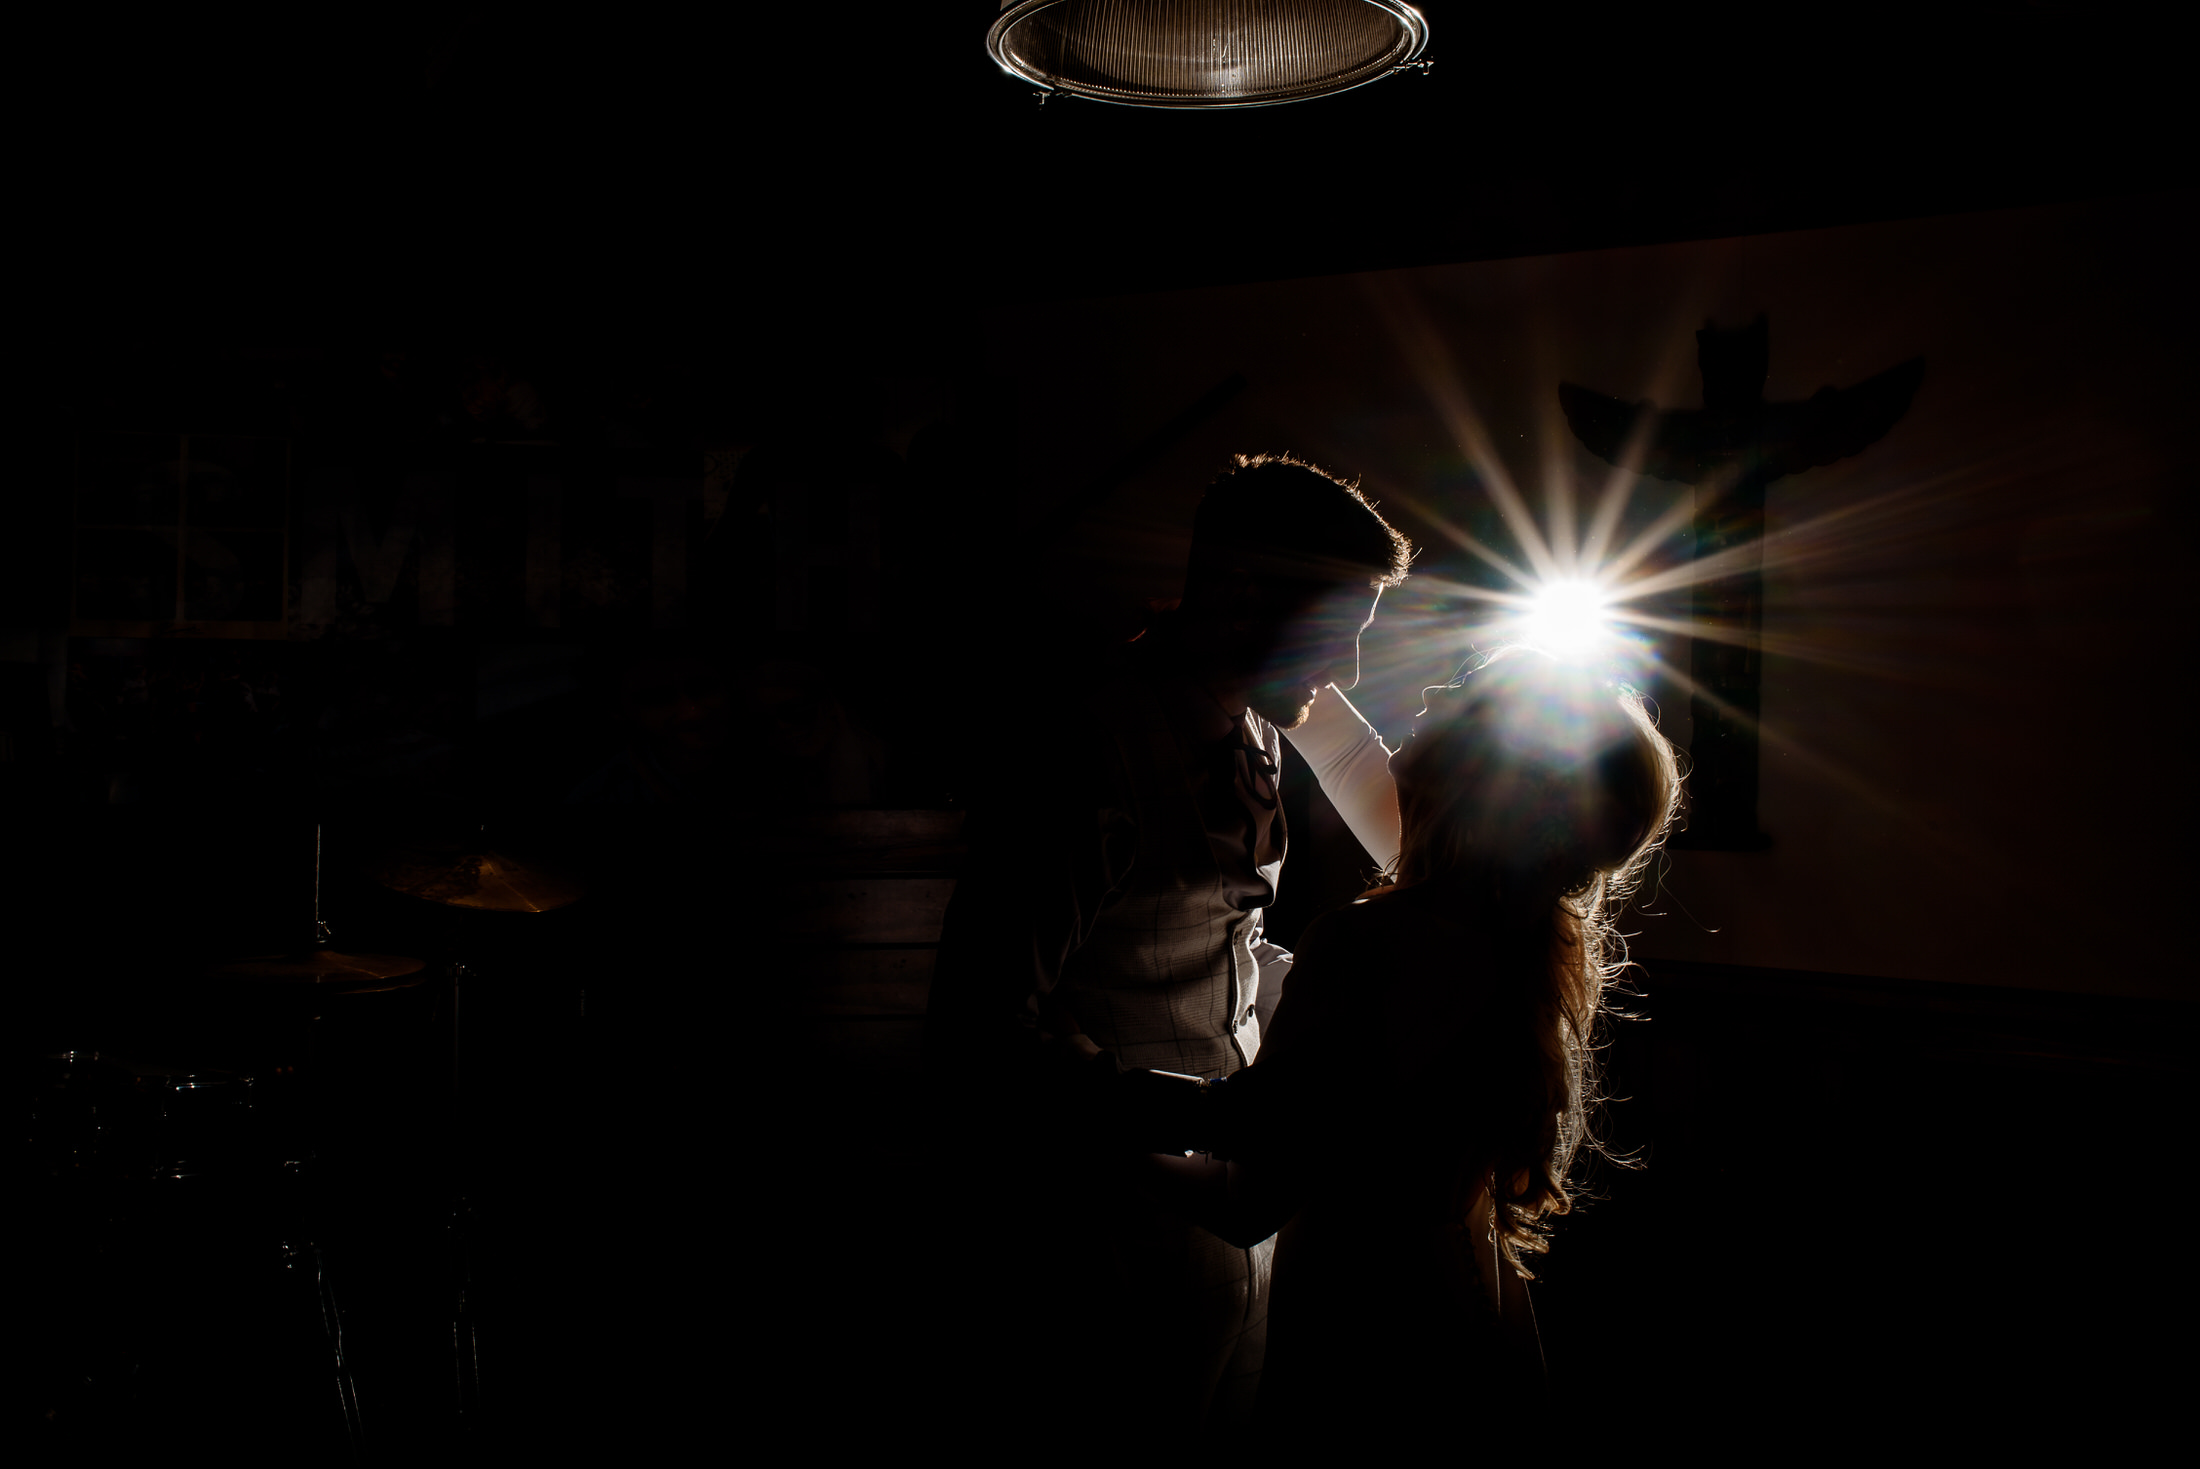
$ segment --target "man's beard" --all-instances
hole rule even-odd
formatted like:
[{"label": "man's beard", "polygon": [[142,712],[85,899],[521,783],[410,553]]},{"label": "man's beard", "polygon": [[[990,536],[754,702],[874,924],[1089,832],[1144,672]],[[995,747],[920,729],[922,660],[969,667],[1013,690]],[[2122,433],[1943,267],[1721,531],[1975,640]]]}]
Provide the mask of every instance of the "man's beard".
[{"label": "man's beard", "polygon": [[1251,710],[1280,731],[1299,729],[1311,715],[1312,702],[1307,688],[1270,687],[1253,691],[1248,702]]}]

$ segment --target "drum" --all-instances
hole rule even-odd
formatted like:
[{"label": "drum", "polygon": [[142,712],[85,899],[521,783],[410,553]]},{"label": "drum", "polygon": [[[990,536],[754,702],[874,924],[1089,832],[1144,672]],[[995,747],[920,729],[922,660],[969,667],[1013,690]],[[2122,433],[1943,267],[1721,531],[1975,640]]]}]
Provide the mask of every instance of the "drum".
[{"label": "drum", "polygon": [[[40,1057],[27,1072],[27,1151],[35,1179],[14,1222],[38,1268],[26,1283],[24,1319],[38,1323],[38,1353],[25,1382],[48,1461],[116,1462],[183,1449],[270,1460],[357,1461],[358,1408],[323,1250],[325,1216],[305,1151],[285,1139],[282,1080],[214,1069],[156,1065],[88,1049]],[[326,1400],[332,1376],[341,1399]]]},{"label": "drum", "polygon": [[42,1058],[31,1088],[28,1139],[34,1170],[45,1177],[123,1180],[177,1178],[242,1171],[274,1163],[259,1106],[257,1077],[229,1072],[148,1065],[93,1051],[70,1051]]}]

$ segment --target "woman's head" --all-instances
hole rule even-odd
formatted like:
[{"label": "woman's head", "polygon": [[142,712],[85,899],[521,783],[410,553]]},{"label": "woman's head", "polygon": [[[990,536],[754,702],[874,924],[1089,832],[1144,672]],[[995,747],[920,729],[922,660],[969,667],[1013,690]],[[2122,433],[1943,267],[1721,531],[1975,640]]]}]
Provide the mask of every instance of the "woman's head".
[{"label": "woman's head", "polygon": [[1393,760],[1403,822],[1400,882],[1478,876],[1510,899],[1537,905],[1586,890],[1602,877],[1628,871],[1662,834],[1678,801],[1679,775],[1672,747],[1656,730],[1639,695],[1532,647],[1505,647],[1458,684],[1426,690],[1426,706],[1409,741]]},{"label": "woman's head", "polygon": [[1404,829],[1396,882],[1480,910],[1482,943],[1472,960],[1497,990],[1483,1028],[1495,1106],[1474,1131],[1490,1148],[1472,1167],[1486,1168],[1504,1254],[1524,1273],[1520,1255],[1545,1249],[1545,1220],[1571,1210],[1568,1177],[1579,1150],[1601,1151],[1592,1129],[1599,1102],[1595,1033],[1604,1011],[1604,987],[1626,963],[1625,946],[1612,920],[1672,819],[1681,794],[1677,761],[1637,694],[1531,647],[1504,648],[1456,685],[1430,689],[1413,737],[1393,760]]}]

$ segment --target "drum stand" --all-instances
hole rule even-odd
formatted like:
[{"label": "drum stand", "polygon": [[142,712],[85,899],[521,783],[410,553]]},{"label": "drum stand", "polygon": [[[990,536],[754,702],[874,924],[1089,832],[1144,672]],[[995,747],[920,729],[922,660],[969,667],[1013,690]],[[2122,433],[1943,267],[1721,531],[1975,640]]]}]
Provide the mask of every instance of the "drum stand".
[{"label": "drum stand", "polygon": [[[465,963],[453,960],[443,968],[442,977],[448,982],[450,1007],[448,1109],[443,1122],[446,1145],[443,1178],[431,1187],[430,1198],[440,1194],[447,1273],[444,1281],[451,1338],[456,1426],[461,1437],[469,1436],[480,1421],[481,1404],[473,1274],[475,1221],[472,1199],[475,1179],[467,1085],[472,1079],[466,1063],[462,997],[471,992],[474,973]],[[308,1261],[315,1277],[325,1333],[336,1365],[347,1430],[356,1459],[363,1454],[356,1395],[343,1351],[342,1321],[318,1245],[309,1238],[301,1249],[284,1248],[295,1269]],[[322,828],[315,825],[313,945],[324,954],[334,937],[320,914]]]},{"label": "drum stand", "polygon": [[[462,1435],[482,1422],[477,1290],[474,1268],[483,1231],[474,1203],[490,1185],[483,1173],[475,1122],[486,1092],[480,1082],[492,1050],[483,1044],[482,975],[467,960],[447,954],[442,976],[450,986],[450,1077],[445,1230],[449,1256],[449,1314],[457,1419]],[[531,862],[491,849],[487,826],[478,823],[455,847],[446,832],[400,841],[367,864],[363,874],[387,890],[440,906],[502,912],[545,912],[574,902],[581,894],[576,884]],[[474,954],[472,934],[455,946],[464,954]]]},{"label": "drum stand", "polygon": [[[209,1132],[184,1109],[205,1084],[196,1073],[151,1072],[90,1052],[70,1052],[54,1060],[88,1068],[84,1110],[44,1097],[62,1110],[52,1117],[34,1110],[31,1139],[55,1177],[100,1187],[89,1228],[78,1231],[96,1263],[88,1313],[98,1320],[96,1360],[72,1365],[75,1382],[67,1397],[44,1415],[63,1432],[146,1434],[170,1432],[169,1425],[134,1421],[142,1349],[133,1336],[178,1338],[174,1326],[136,1304],[146,1228],[168,1236],[174,1227],[156,1212],[169,1206],[141,1190],[156,1186],[162,1199],[202,1178],[223,1197],[233,1188],[247,1188],[239,1215],[224,1209],[213,1226],[194,1213],[189,1238],[212,1226],[241,1244],[248,1274],[272,1264],[282,1284],[265,1302],[277,1311],[277,1332],[319,1333],[325,1353],[320,1364],[334,1379],[345,1443],[355,1464],[367,1458],[358,1395],[344,1337],[344,1321],[324,1247],[330,1210],[316,1151],[289,1110],[279,1134],[228,1115]],[[331,936],[320,916],[320,827],[315,828],[313,948],[305,960],[289,955],[275,967],[287,978],[310,977]],[[149,1124],[126,1091],[119,1100],[102,1080],[105,1067],[135,1074],[141,1092],[147,1075],[165,1076]],[[162,1255],[161,1269],[190,1269],[199,1259],[194,1242],[178,1261]],[[264,1220],[275,1225],[272,1259],[256,1234]],[[271,967],[257,961],[227,971],[251,973]],[[114,1183],[135,1191],[127,1198],[105,1192]],[[250,1078],[226,1077],[227,1084],[251,1085]],[[65,1151],[59,1160],[44,1156],[51,1147]],[[248,1091],[239,1111],[254,1111]]]},{"label": "drum stand", "polygon": [[331,1353],[347,1443],[353,1463],[366,1462],[364,1438],[355,1383],[345,1355],[342,1318],[321,1247],[307,1236],[302,1245],[282,1243],[283,1269],[294,1274],[309,1269],[324,1336]]},{"label": "drum stand", "polygon": [[[282,1171],[292,1180],[291,1189],[305,1188],[308,1195],[286,1220],[286,1237],[280,1246],[285,1272],[311,1271],[314,1299],[334,1373],[348,1446],[354,1463],[365,1463],[366,1451],[356,1385],[345,1353],[342,1316],[319,1238],[326,1208],[317,1161],[309,1150],[307,1158],[284,1162]],[[317,822],[314,830],[313,947],[316,952],[327,948],[334,937],[320,915],[322,828]],[[317,1028],[321,1021],[316,1014],[312,1024]]]},{"label": "drum stand", "polygon": [[468,1123],[471,1110],[466,1106],[461,996],[473,974],[463,962],[452,961],[446,971],[450,983],[452,1104],[451,1121],[450,1200],[447,1222],[451,1267],[451,1314],[457,1414],[462,1433],[479,1421],[480,1403],[478,1344],[472,1296],[474,1213],[471,1201],[472,1163]]}]

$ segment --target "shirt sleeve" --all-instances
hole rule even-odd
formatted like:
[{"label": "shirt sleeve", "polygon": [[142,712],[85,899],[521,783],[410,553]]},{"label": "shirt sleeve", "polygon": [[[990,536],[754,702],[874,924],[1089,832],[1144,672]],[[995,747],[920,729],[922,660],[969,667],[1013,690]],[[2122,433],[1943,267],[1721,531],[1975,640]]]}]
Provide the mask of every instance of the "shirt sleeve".
[{"label": "shirt sleeve", "polygon": [[1320,691],[1304,724],[1285,735],[1311,767],[1321,788],[1378,867],[1388,869],[1401,851],[1401,825],[1397,795],[1388,764],[1391,753],[1375,731],[1333,684]]}]

